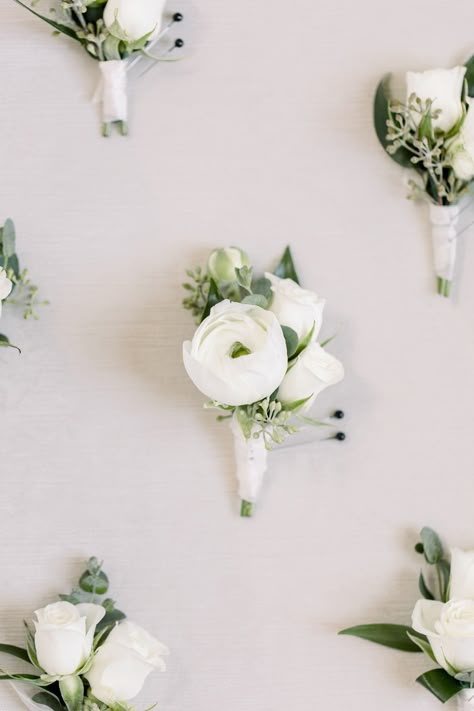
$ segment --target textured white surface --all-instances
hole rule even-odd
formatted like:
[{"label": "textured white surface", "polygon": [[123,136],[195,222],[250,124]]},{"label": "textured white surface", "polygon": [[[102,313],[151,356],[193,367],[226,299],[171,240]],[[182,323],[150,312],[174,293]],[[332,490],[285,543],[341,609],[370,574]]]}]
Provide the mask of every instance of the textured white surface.
[{"label": "textured white surface", "polygon": [[[36,325],[7,316],[1,327],[25,352],[1,353],[1,639],[14,643],[22,639],[21,618],[73,583],[89,553],[105,558],[115,597],[137,623],[146,623],[172,650],[168,673],[149,683],[139,708],[158,699],[161,711],[343,711],[386,711],[423,711],[439,706],[413,679],[429,666],[420,655],[404,655],[336,635],[338,628],[367,621],[407,621],[417,594],[418,557],[410,550],[420,526],[429,524],[458,546],[474,546],[472,521],[474,241],[467,235],[460,245],[456,290],[451,303],[435,296],[427,210],[404,200],[400,171],[377,146],[370,122],[374,86],[383,72],[451,65],[467,57],[474,43],[473,0],[402,0],[388,8],[372,0],[315,3],[311,0],[227,3],[183,1],[183,34],[189,43],[185,62],[156,69],[137,82],[131,96],[130,137],[100,138],[98,109],[89,103],[97,82],[97,66],[71,42],[51,38],[48,30],[10,0],[2,0],[0,14],[1,97],[1,220],[11,214],[17,225],[21,255],[52,304]],[[192,334],[192,323],[180,306],[183,269],[204,258],[213,245],[240,244],[265,269],[290,241],[304,284],[328,298],[324,336],[340,333],[331,350],[347,365],[347,380],[321,397],[316,413],[324,415],[337,405],[347,410],[348,441],[274,453],[256,518],[239,520],[231,435],[201,410],[202,398],[187,379],[180,361],[181,341]],[[0,709],[18,711],[18,701],[8,686],[0,686]]]}]

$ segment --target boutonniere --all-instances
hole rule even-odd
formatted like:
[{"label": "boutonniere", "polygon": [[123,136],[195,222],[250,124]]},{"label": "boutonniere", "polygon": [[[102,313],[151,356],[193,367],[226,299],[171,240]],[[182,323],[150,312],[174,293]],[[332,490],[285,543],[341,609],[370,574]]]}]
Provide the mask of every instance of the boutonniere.
[{"label": "boutonniere", "polygon": [[457,240],[463,230],[459,230],[459,220],[463,208],[461,204],[474,180],[474,98],[474,57],[464,66],[458,66],[452,69],[439,69],[422,72],[407,72],[406,77],[406,97],[404,101],[391,100],[388,96],[387,78],[381,81],[376,92],[374,106],[374,122],[378,139],[391,158],[404,168],[409,168],[413,176],[408,182],[410,199],[421,199],[428,203],[431,226],[434,263],[438,293],[444,297],[449,297],[455,269]]},{"label": "boutonniere", "polygon": [[460,711],[474,710],[474,551],[465,552],[454,547],[446,557],[440,538],[432,529],[425,527],[421,532],[421,541],[414,546],[417,553],[423,555],[428,568],[428,574],[421,572],[419,578],[419,589],[423,599],[418,600],[413,611],[411,626],[388,624],[367,624],[343,630],[340,634],[353,635],[392,648],[408,652],[423,652],[439,667],[421,675],[417,681],[444,703],[455,696]]},{"label": "boutonniere", "polygon": [[[38,301],[38,287],[30,279],[28,270],[20,268],[20,264],[16,249],[16,235],[14,223],[11,219],[7,219],[4,225],[0,229],[0,318],[2,314],[3,306],[8,304],[23,307],[23,318],[27,320],[31,318],[38,319],[37,306],[48,305],[48,301]],[[0,347],[19,348],[11,343],[7,336],[0,333]]]},{"label": "boutonniere", "polygon": [[[189,292],[182,305],[193,312],[198,327],[192,340],[184,343],[183,354],[185,369],[195,385],[210,400],[205,406],[219,411],[218,420],[229,422],[234,439],[237,471],[242,516],[251,517],[267,467],[268,451],[299,430],[300,424],[319,425],[326,424],[312,419],[306,414],[319,394],[326,388],[342,380],[344,373],[342,364],[325,350],[326,343],[318,343],[325,301],[314,292],[301,288],[289,248],[285,252],[275,271],[256,279],[248,257],[240,248],[217,249],[210,255],[206,269],[198,268],[187,273],[191,281],[182,286]],[[336,438],[344,440],[344,433],[337,433]]]},{"label": "boutonniere", "polygon": [[0,644],[0,652],[28,663],[34,668],[32,673],[10,673],[2,669],[0,678],[12,681],[16,691],[26,707],[32,711],[135,711],[128,703],[139,694],[148,675],[155,670],[163,671],[165,667],[162,657],[168,653],[167,648],[142,628],[126,620],[125,614],[116,608],[114,601],[106,597],[110,583],[98,559],[91,558],[75,589],[68,595],[59,595],[60,600],[34,612],[33,629],[26,621],[26,648]]},{"label": "boutonniere", "polygon": [[95,99],[102,104],[103,122],[103,136],[109,136],[112,124],[116,123],[124,136],[128,134],[128,110],[127,77],[129,71],[141,58],[146,57],[157,62],[177,61],[170,57],[170,52],[185,45],[182,39],[177,39],[169,46],[163,47],[158,55],[150,53],[169,32],[173,24],[182,21],[183,17],[181,13],[175,13],[167,24],[163,25],[162,19],[165,0],[56,0],[51,10],[51,17],[44,16],[20,0],[15,1],[54,28],[55,34],[62,34],[80,43],[90,57],[98,61],[100,72],[100,81]]}]

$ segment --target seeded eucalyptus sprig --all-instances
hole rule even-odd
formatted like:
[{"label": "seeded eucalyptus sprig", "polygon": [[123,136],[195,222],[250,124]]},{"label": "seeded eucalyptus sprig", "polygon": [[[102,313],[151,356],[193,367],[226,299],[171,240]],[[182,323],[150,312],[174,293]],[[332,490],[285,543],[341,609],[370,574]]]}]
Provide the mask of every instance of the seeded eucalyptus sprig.
[{"label": "seeded eucalyptus sprig", "polygon": [[438,597],[431,591],[426,582],[422,571],[420,572],[419,583],[419,588],[421,593],[425,599],[433,600],[438,599],[444,602],[448,601],[449,597],[450,563],[448,559],[446,559],[441,541],[437,533],[432,529],[428,527],[424,527],[420,533],[421,541],[416,544],[415,551],[424,556],[426,563],[435,568],[436,572],[438,593]]}]

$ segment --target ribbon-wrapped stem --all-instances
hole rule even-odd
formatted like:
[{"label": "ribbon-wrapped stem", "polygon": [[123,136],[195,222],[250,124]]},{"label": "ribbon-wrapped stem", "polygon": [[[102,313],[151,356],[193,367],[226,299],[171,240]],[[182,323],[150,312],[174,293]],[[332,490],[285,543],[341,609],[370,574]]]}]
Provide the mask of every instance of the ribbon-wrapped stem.
[{"label": "ribbon-wrapped stem", "polygon": [[252,430],[250,438],[246,437],[235,415],[231,421],[231,428],[234,438],[234,445],[237,477],[239,482],[239,494],[242,501],[241,512],[241,517],[252,517],[254,505],[258,498],[267,466],[268,452],[262,435],[255,437],[256,431]]},{"label": "ribbon-wrapped stem", "polygon": [[464,689],[456,695],[458,711],[474,711],[474,689]]},{"label": "ribbon-wrapped stem", "polygon": [[455,268],[458,230],[457,229],[460,211],[457,205],[449,206],[445,206],[430,204],[430,218],[432,229],[432,237],[435,271],[437,279],[437,290],[440,295],[444,297],[449,297]]},{"label": "ribbon-wrapped stem", "polygon": [[99,64],[101,75],[101,84],[99,89],[100,95],[99,97],[102,104],[103,124],[103,136],[110,136],[111,126],[114,123],[119,123],[122,135],[127,135],[128,131],[128,106],[127,83],[127,62],[123,60],[100,61]]}]

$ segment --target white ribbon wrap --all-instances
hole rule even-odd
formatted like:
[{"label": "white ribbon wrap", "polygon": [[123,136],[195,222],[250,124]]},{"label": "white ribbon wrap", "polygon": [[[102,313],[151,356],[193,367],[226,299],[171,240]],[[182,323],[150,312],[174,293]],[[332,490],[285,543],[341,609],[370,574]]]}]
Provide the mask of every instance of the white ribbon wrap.
[{"label": "white ribbon wrap", "polygon": [[465,689],[460,692],[456,695],[458,711],[474,711],[474,689]]},{"label": "white ribbon wrap", "polygon": [[103,122],[107,124],[119,121],[127,123],[128,117],[127,75],[127,62],[123,60],[100,61],[101,80],[98,92],[98,99],[102,102]]},{"label": "white ribbon wrap", "polygon": [[263,481],[264,475],[267,469],[267,464],[268,454],[263,437],[259,435],[258,439],[251,437],[248,439],[245,437],[241,427],[235,416],[231,419],[231,428],[234,438],[234,443],[236,466],[236,472],[239,483],[239,494],[241,499],[246,502],[255,503],[258,498]]},{"label": "white ribbon wrap", "polygon": [[32,699],[32,697],[40,693],[41,693],[41,688],[35,687],[31,687],[26,685],[22,686],[15,684],[11,684],[11,685],[26,708],[30,711],[50,711],[49,707],[42,704],[35,703]]},{"label": "white ribbon wrap", "polygon": [[453,279],[456,259],[457,237],[458,233],[457,228],[459,218],[460,210],[458,206],[441,206],[430,204],[430,218],[432,229],[432,237],[435,271],[438,278],[438,290],[442,295],[449,296],[449,286]]}]

